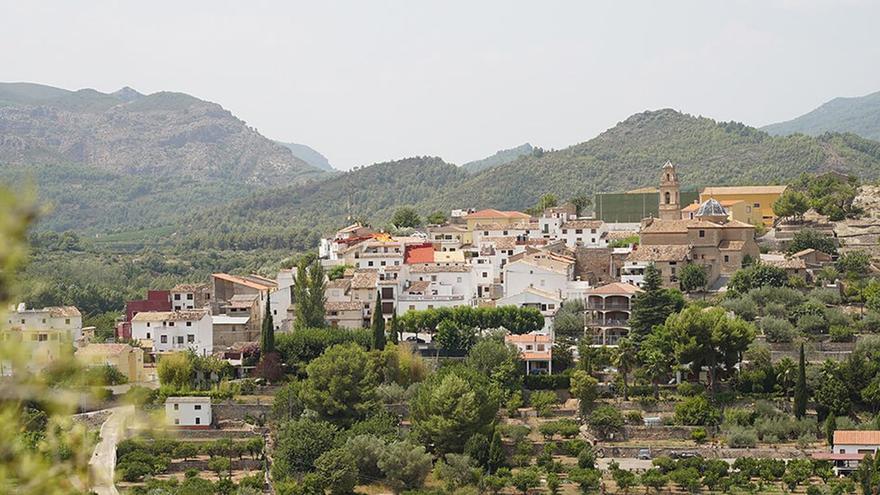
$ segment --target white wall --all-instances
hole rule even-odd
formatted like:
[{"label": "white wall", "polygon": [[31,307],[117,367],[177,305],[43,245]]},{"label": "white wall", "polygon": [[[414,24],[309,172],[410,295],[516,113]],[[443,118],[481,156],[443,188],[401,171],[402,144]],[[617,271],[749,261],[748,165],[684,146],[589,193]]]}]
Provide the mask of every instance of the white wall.
[{"label": "white wall", "polygon": [[568,275],[549,270],[520,261],[517,261],[512,263],[508,263],[504,269],[504,293],[506,297],[518,294],[522,292],[529,287],[533,287],[537,289],[557,295],[564,294],[568,280]]},{"label": "white wall", "polygon": [[187,397],[185,400],[177,400],[173,397],[169,397],[165,404],[166,420],[169,425],[178,426],[207,426],[211,425],[212,419],[212,411],[210,399],[206,397],[204,401],[192,402],[192,399]]},{"label": "white wall", "polygon": [[52,317],[49,311],[37,310],[26,310],[10,312],[8,318],[8,322],[10,326],[18,326],[30,330],[47,330],[66,331],[72,340],[79,340],[82,336],[82,316],[58,317]]}]

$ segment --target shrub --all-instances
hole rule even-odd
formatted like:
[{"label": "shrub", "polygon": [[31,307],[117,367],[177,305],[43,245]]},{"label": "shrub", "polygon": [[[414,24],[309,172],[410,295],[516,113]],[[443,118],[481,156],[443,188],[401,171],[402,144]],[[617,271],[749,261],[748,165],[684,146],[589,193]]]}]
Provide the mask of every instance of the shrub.
[{"label": "shrub", "polygon": [[684,382],[677,385],[677,393],[682,396],[689,397],[695,396],[701,394],[705,391],[705,387],[698,383]]},{"label": "shrub", "polygon": [[741,408],[727,408],[724,412],[724,423],[729,425],[742,426],[751,426],[755,419],[756,413],[752,410]]},{"label": "shrub", "polygon": [[762,318],[758,326],[763,332],[768,342],[780,343],[781,342],[791,342],[797,334],[795,327],[790,322],[785,319],[769,316]]},{"label": "shrub", "polygon": [[805,301],[805,297],[800,291],[785,287],[772,287],[766,286],[760,288],[754,289],[748,292],[749,297],[755,301],[761,307],[766,308],[771,304],[776,304],[788,308],[792,308],[801,304]]},{"label": "shrub", "polygon": [[527,375],[524,379],[524,385],[527,390],[566,390],[570,389],[570,377],[565,375]]},{"label": "shrub", "polygon": [[577,456],[578,462],[578,467],[582,469],[595,469],[596,456],[595,452],[592,446],[588,445],[584,445],[580,452],[579,452]]},{"label": "shrub", "polygon": [[849,327],[835,325],[831,327],[829,332],[830,338],[832,342],[851,342],[854,340],[855,336],[853,329]]},{"label": "shrub", "polygon": [[811,314],[805,314],[797,318],[797,330],[805,334],[812,335],[826,334],[829,328],[828,323],[824,317]]},{"label": "shrub", "polygon": [[504,424],[499,427],[501,435],[506,438],[510,438],[515,443],[517,443],[525,438],[532,430],[527,426],[523,425]]},{"label": "shrub", "polygon": [[119,470],[122,480],[128,482],[135,482],[140,481],[147,475],[152,474],[152,467],[146,463],[134,461],[122,464],[119,466]]},{"label": "shrub", "polygon": [[572,439],[566,441],[561,444],[560,451],[562,454],[567,455],[573,457],[577,457],[583,448],[587,445],[585,441],[580,439]]},{"label": "shrub", "polygon": [[765,316],[770,316],[778,318],[785,318],[787,311],[785,305],[780,303],[774,302],[769,302],[763,309],[762,314]]},{"label": "shrub", "polygon": [[816,288],[810,292],[809,297],[818,301],[826,305],[835,306],[841,304],[842,299],[839,291],[835,289],[823,288]]},{"label": "shrub", "polygon": [[756,446],[757,442],[757,435],[753,429],[740,427],[733,427],[727,433],[727,445],[732,448],[752,448]]},{"label": "shrub", "polygon": [[732,298],[724,300],[721,305],[725,309],[734,313],[741,318],[748,321],[754,320],[758,313],[758,307],[754,300],[747,296],[744,297]]},{"label": "shrub", "polygon": [[596,433],[601,438],[606,438],[618,431],[624,426],[624,418],[618,409],[610,405],[600,405],[593,410],[588,420],[588,424]]},{"label": "shrub", "polygon": [[626,420],[628,424],[635,425],[643,425],[643,417],[641,411],[628,411],[626,414]]},{"label": "shrub", "polygon": [[540,390],[532,393],[529,398],[530,405],[534,408],[539,416],[548,416],[552,411],[553,406],[557,404],[558,400],[555,392],[548,390]]},{"label": "shrub", "polygon": [[856,322],[856,328],[863,333],[880,333],[880,313],[873,311],[868,311],[861,319]]},{"label": "shrub", "polygon": [[714,425],[718,423],[720,418],[720,414],[718,410],[711,405],[706,397],[702,396],[692,396],[676,404],[675,409],[675,420],[680,424],[690,426],[703,426]]},{"label": "shrub", "polygon": [[692,430],[691,434],[691,438],[694,442],[698,443],[702,443],[706,440],[708,436],[707,432],[705,428],[700,427]]}]

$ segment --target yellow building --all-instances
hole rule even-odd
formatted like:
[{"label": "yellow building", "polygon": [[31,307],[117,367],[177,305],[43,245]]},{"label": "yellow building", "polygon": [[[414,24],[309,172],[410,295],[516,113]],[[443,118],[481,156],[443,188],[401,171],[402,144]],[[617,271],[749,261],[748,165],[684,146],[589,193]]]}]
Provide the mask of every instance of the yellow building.
[{"label": "yellow building", "polygon": [[125,344],[104,344],[92,343],[76,351],[75,358],[87,367],[108,365],[116,367],[120,372],[128,378],[129,383],[144,382],[143,349]]},{"label": "yellow building", "polygon": [[742,214],[755,221],[749,221],[733,218],[747,223],[756,224],[759,217],[765,226],[771,226],[776,218],[773,209],[773,204],[783,193],[787,187],[783,185],[779,186],[744,186],[722,187],[705,187],[700,194],[700,204],[711,198],[719,201],[722,205],[726,202],[743,201],[745,210]]}]

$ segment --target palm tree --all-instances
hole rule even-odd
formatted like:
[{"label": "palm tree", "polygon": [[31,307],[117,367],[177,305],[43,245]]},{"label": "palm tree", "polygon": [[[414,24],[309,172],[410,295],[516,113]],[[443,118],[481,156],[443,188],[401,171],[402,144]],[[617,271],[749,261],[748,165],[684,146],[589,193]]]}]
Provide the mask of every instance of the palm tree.
[{"label": "palm tree", "polygon": [[622,338],[618,343],[617,353],[615,357],[615,364],[623,380],[623,397],[625,401],[628,400],[628,373],[632,370],[636,363],[636,349],[632,342],[627,338]]}]

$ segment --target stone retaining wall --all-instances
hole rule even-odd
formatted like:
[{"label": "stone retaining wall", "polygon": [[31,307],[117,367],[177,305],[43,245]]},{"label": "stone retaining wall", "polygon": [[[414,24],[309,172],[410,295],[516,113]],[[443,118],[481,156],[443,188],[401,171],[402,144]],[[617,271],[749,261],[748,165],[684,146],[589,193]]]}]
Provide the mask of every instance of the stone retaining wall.
[{"label": "stone retaining wall", "polygon": [[244,421],[246,417],[261,418],[267,419],[271,412],[271,405],[267,404],[242,404],[231,402],[225,402],[212,405],[212,409],[213,421],[218,422],[232,420]]}]

